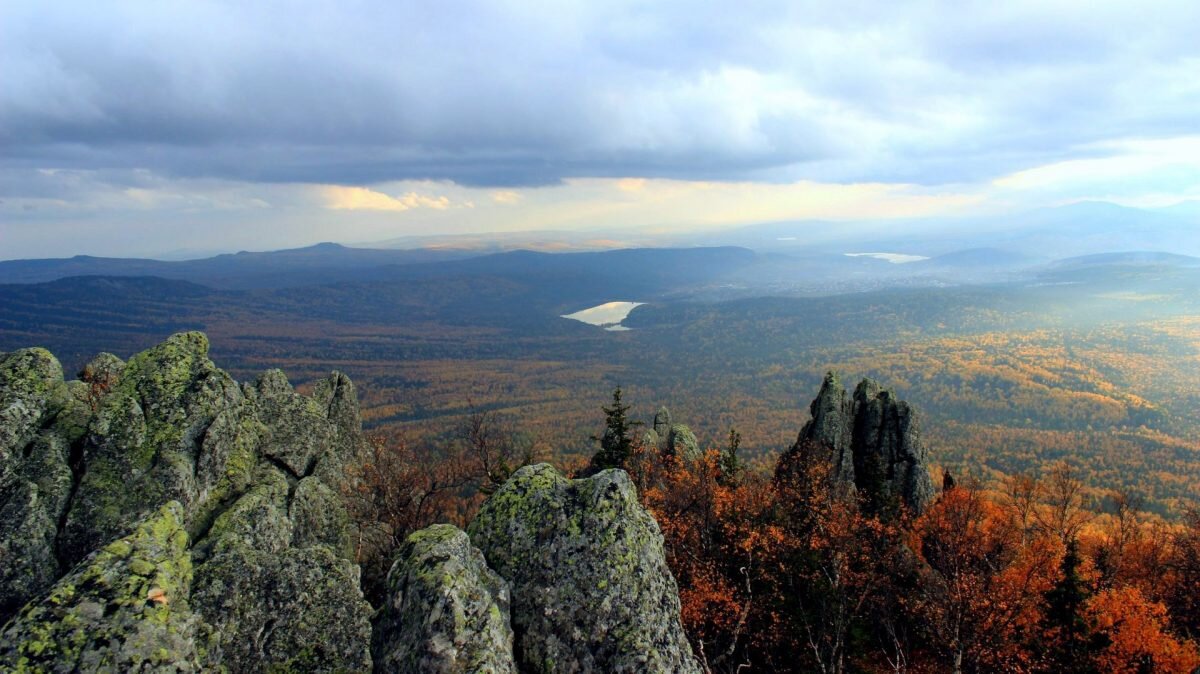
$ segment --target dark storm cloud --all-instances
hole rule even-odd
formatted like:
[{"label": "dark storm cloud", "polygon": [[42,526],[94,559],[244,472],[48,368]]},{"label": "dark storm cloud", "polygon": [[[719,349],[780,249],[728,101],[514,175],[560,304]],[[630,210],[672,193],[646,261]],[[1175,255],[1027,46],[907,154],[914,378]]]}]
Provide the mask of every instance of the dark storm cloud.
[{"label": "dark storm cloud", "polygon": [[1194,39],[1200,16],[1193,3],[828,3],[801,8],[801,3],[509,3],[451,1],[432,3],[188,3],[6,3],[0,11],[0,140],[7,192],[19,191],[32,169],[148,170],[166,175],[243,181],[360,184],[402,179],[447,179],[470,185],[533,185],[582,176],[634,176],[702,179],[900,181],[930,184],[982,180],[1041,163],[1079,156],[1081,146],[1114,138],[1196,134],[1200,110],[1200,42]]}]

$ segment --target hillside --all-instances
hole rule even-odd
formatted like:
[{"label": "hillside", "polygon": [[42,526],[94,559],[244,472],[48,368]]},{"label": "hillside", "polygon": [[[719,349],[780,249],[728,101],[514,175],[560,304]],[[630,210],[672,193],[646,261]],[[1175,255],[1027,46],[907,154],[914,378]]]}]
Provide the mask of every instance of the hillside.
[{"label": "hillside", "polygon": [[[478,408],[494,411],[560,457],[584,457],[594,450],[595,412],[615,385],[625,386],[636,416],[646,422],[660,403],[682,412],[706,446],[721,443],[732,425],[742,432],[747,453],[761,458],[780,454],[795,429],[795,401],[830,369],[890,382],[901,394],[920,399],[933,421],[934,461],[991,481],[1018,470],[1045,470],[1060,458],[1072,459],[1094,485],[1135,487],[1158,513],[1175,513],[1200,495],[1196,379],[1199,375],[1200,272],[1184,259],[1142,255],[1062,263],[1029,280],[969,286],[902,288],[820,297],[773,296],[706,302],[697,299],[723,286],[722,272],[743,264],[776,264],[773,258],[733,250],[605,252],[581,258],[524,253],[493,257],[478,274],[465,268],[405,267],[411,279],[254,290],[224,290],[164,279],[83,277],[0,287],[0,350],[47,344],[75,372],[99,349],[129,356],[179,330],[204,329],[213,341],[213,352],[238,377],[248,378],[265,368],[284,367],[305,387],[335,366],[365,385],[364,415],[368,428],[418,444],[436,443]],[[617,299],[647,302],[625,320],[626,332],[608,332],[559,316]]]},{"label": "hillside", "polygon": [[[530,453],[518,456],[507,431],[483,414],[462,441],[425,453],[363,435],[356,385],[335,371],[301,395],[279,369],[240,384],[209,360],[207,336],[188,331],[124,360],[100,353],[68,382],[56,357],[40,347],[0,353],[0,666],[13,672],[145,670],[163,671],[518,672],[735,672],[747,668],[803,673],[838,661],[838,670],[881,671],[898,658],[932,671],[1021,669],[1047,674],[1084,661],[1091,671],[1117,671],[1150,660],[1157,671],[1186,674],[1200,664],[1194,595],[1200,516],[1169,527],[1146,519],[1121,492],[1112,492],[1115,514],[1103,518],[1071,468],[1063,463],[1041,478],[1016,475],[991,492],[969,477],[933,473],[921,410],[870,379],[848,390],[834,372],[825,375],[794,441],[777,459],[758,467],[743,461],[735,433],[724,448],[704,451],[664,407],[641,441],[627,442],[626,408],[615,393],[594,463],[570,478]],[[1087,649],[1066,649],[1063,625],[1075,625]],[[1059,595],[1077,596],[1064,610]]]},{"label": "hillside", "polygon": [[[91,360],[80,380],[65,382],[59,362],[43,348],[0,353],[0,562],[0,667],[7,671],[371,671],[420,672],[557,670],[553,662],[583,662],[585,671],[700,671],[681,627],[676,585],[663,556],[662,537],[623,471],[608,471],[587,479],[566,480],[548,465],[529,466],[509,478],[474,518],[468,535],[448,524],[415,531],[375,518],[387,509],[360,509],[370,483],[371,448],[362,435],[355,386],[335,371],[308,396],[296,394],[282,372],[274,369],[241,386],[208,359],[205,335],[183,332],[125,362],[105,353]],[[404,541],[376,612],[364,598],[361,561],[370,555],[363,542],[379,532],[388,540]],[[562,550],[544,569],[529,563],[529,550]],[[379,549],[385,569],[392,564],[395,544]],[[585,616],[596,629],[578,633],[575,616]]]}]

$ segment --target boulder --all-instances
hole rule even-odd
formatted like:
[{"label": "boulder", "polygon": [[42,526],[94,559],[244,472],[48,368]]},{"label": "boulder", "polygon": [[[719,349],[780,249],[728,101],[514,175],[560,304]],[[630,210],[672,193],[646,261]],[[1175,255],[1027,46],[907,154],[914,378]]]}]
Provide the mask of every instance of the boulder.
[{"label": "boulder", "polygon": [[666,448],[669,453],[690,461],[698,460],[702,454],[697,438],[687,425],[681,424],[674,424],[671,428],[666,440]]},{"label": "boulder", "polygon": [[587,479],[567,480],[546,463],[520,468],[483,506],[469,529],[472,543],[482,551],[490,567],[510,583],[512,590],[512,618],[518,667],[531,672],[696,672],[700,671],[682,628],[676,583],[665,562],[662,536],[656,522],[639,504],[634,487],[624,470],[605,470]]},{"label": "boulder", "polygon": [[163,343],[128,360],[114,386],[97,402],[97,410],[91,421],[84,447],[80,480],[60,539],[60,558],[70,565],[109,540],[126,533],[132,525],[168,501],[179,500],[190,514],[194,502],[204,490],[198,483],[195,467],[206,430],[221,413],[240,404],[242,394],[234,381],[207,358],[208,340],[202,333],[175,334]]},{"label": "boulder", "polygon": [[[208,339],[200,333],[180,333],[124,362],[108,353],[96,357],[80,373],[81,380],[64,384],[59,363],[45,350],[31,349],[0,355],[0,621],[22,608],[23,631],[8,653],[16,662],[44,669],[130,669],[264,671],[362,671],[370,669],[370,608],[361,594],[358,565],[353,561],[355,533],[341,497],[349,467],[367,454],[353,384],[338,372],[316,385],[313,397],[297,395],[281,371],[266,372],[254,386],[240,386],[208,359]],[[125,588],[91,586],[124,575],[170,579],[186,558],[187,572],[162,601],[187,609],[186,624],[164,623],[171,636],[160,635],[112,609],[126,600],[109,595]],[[145,534],[159,531],[169,519],[171,551],[127,557],[127,545],[157,544]],[[199,626],[216,626],[194,650],[188,645]],[[145,643],[160,640],[166,653],[146,655]],[[90,584],[72,589],[63,584],[76,576]],[[79,606],[64,613],[45,604],[72,606],[77,597]],[[82,565],[56,585],[63,573],[82,560]],[[70,631],[77,623],[90,632]]]},{"label": "boulder", "polygon": [[434,525],[409,536],[388,576],[387,598],[375,627],[373,652],[376,671],[405,674],[465,674],[477,672],[500,674],[517,672],[513,660],[513,636],[509,618],[510,596],[508,583],[488,567],[481,552],[473,546],[465,533],[451,525]]},{"label": "boulder", "polygon": [[104,547],[56,584],[46,597],[27,605],[0,635],[0,667],[3,671],[108,672],[115,671],[204,672],[203,656],[211,633],[189,608],[192,569],[181,503],[171,502],[138,526],[133,533]]},{"label": "boulder", "polygon": [[669,435],[672,425],[670,411],[664,406],[659,409],[654,416],[652,425],[652,429],[659,438],[665,438]]},{"label": "boulder", "polygon": [[60,438],[51,434],[42,434],[31,444],[29,456],[21,463],[21,478],[0,491],[0,623],[23,605],[46,590],[60,576],[60,567],[56,555],[56,539],[58,522],[66,507],[72,485],[72,474],[68,466],[67,448]]},{"label": "boulder", "polygon": [[233,544],[222,548],[197,569],[192,600],[198,614],[211,624],[220,638],[210,651],[211,665],[237,672],[361,672],[370,670],[371,608],[361,596],[358,565],[334,554],[328,547],[288,548],[280,552],[261,551],[247,546]]}]

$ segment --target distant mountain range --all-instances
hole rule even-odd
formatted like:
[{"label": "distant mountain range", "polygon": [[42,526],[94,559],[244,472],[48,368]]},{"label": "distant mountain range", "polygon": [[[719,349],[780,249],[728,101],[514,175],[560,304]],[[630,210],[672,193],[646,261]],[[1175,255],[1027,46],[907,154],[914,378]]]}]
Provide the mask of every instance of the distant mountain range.
[{"label": "distant mountain range", "polygon": [[504,248],[530,242],[545,250],[619,243],[597,239],[595,235],[557,232],[499,234],[492,237],[456,238],[479,246],[441,247],[455,237],[417,237],[398,241],[414,248],[353,248],[330,242],[292,250],[228,253],[202,259],[175,261],[80,256],[58,259],[0,261],[0,284],[42,283],[75,276],[148,277],[185,281],[220,290],[269,290],[329,285],[429,282],[439,279],[498,279],[536,289],[540,305],[581,309],[580,302],[665,298],[719,300],[769,295],[828,295],[896,287],[925,287],[1029,280],[1086,266],[1147,265],[1193,266],[1200,253],[1200,210],[1193,202],[1162,210],[1133,209],[1102,202],[1088,202],[1012,216],[908,223],[876,223],[848,231],[845,225],[829,222],[768,223],[718,232],[665,237],[675,247],[642,247],[582,252],[551,252]]},{"label": "distant mountain range", "polygon": [[394,250],[350,248],[334,243],[324,243],[304,248],[266,252],[241,252],[194,260],[172,261],[135,258],[107,258],[81,255],[69,258],[0,261],[0,283],[38,283],[73,276],[97,275],[110,276],[147,276],[190,281],[220,288],[261,288],[306,285],[314,281],[329,282],[355,276],[360,270],[390,265],[402,265],[427,262],[442,262],[468,257],[470,253],[429,249]]}]

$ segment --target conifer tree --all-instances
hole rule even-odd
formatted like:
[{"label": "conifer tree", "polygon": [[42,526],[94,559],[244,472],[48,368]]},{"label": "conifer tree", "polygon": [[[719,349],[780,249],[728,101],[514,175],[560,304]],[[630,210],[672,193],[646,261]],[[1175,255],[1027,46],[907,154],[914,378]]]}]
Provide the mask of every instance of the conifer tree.
[{"label": "conifer tree", "polygon": [[738,485],[740,474],[744,468],[738,455],[741,441],[741,434],[731,427],[727,447],[720,453],[719,466],[720,473],[717,479],[722,486],[733,486]]},{"label": "conifer tree", "polygon": [[634,448],[634,442],[631,436],[632,429],[643,424],[628,419],[627,413],[631,406],[623,403],[621,390],[619,386],[614,390],[611,407],[602,407],[606,418],[604,434],[600,437],[592,439],[600,442],[600,449],[592,458],[589,472],[593,473],[612,468],[625,468]]},{"label": "conifer tree", "polygon": [[1061,576],[1052,588],[1045,593],[1046,605],[1044,624],[1048,644],[1047,663],[1053,671],[1076,674],[1090,674],[1096,671],[1094,654],[1104,645],[1096,642],[1086,617],[1086,606],[1091,593],[1079,570],[1081,563],[1077,539],[1070,539],[1060,566]]}]

